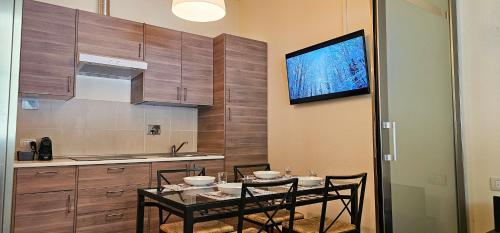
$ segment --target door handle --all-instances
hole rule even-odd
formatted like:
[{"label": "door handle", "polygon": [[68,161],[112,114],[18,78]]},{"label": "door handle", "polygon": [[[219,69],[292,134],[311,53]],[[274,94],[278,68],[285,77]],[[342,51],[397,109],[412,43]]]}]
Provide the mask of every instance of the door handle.
[{"label": "door handle", "polygon": [[67,213],[70,213],[71,211],[71,196],[69,193],[67,196],[67,204],[66,202],[67,206]]},{"label": "door handle", "polygon": [[184,88],[184,101],[188,100],[187,99],[187,88]]},{"label": "door handle", "polygon": [[70,89],[71,87],[71,80],[72,76],[67,76],[67,91],[68,93],[72,91]]},{"label": "door handle", "polygon": [[231,112],[231,108],[228,108],[228,121],[231,121],[232,119]]},{"label": "door handle", "polygon": [[384,154],[384,160],[387,161],[396,161],[397,159],[397,129],[396,122],[383,122],[383,129],[391,129],[392,131],[392,153],[390,153]]},{"label": "door handle", "polygon": [[177,87],[177,100],[180,100],[180,94],[181,96],[180,91],[180,87]]},{"label": "door handle", "polygon": [[138,56],[140,59],[141,55],[142,45],[140,42],[139,44]]},{"label": "door handle", "polygon": [[231,101],[231,91],[232,90],[228,89],[228,103],[232,102]]}]

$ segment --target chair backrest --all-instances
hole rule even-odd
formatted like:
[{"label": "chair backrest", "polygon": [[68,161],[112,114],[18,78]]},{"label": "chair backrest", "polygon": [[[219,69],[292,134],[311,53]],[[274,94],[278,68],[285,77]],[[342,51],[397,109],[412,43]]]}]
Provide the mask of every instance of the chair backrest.
[{"label": "chair backrest", "polygon": [[[319,230],[320,233],[327,232],[342,215],[346,210],[351,218],[351,223],[355,225],[357,230],[360,230],[361,220],[363,208],[367,173],[362,173],[357,175],[345,176],[327,176],[325,179],[325,184]],[[342,202],[343,208],[333,220],[333,221],[329,223],[325,223],[327,206],[329,200],[331,200],[334,196]],[[340,184],[335,184],[336,181],[341,181],[341,183],[347,182],[356,184],[348,195],[344,194],[340,192],[338,186]]]},{"label": "chair backrest", "polygon": [[[179,175],[182,175],[183,177],[192,176],[192,175],[197,176],[204,176],[205,174],[205,168],[203,167],[198,167],[194,168],[189,168],[169,169],[157,170],[157,191],[159,192],[163,191],[163,183],[169,184],[176,184],[173,182],[179,182],[178,177],[179,179]],[[175,176],[176,175],[175,179],[173,176]]]},{"label": "chair backrest", "polygon": [[[282,232],[277,223],[272,218],[282,209],[288,209],[290,213],[290,229],[293,229],[295,210],[296,197],[298,182],[297,178],[292,179],[274,182],[258,183],[243,183],[240,202],[238,208],[239,212],[238,219],[238,227],[237,232],[240,233],[243,231],[243,226],[244,216],[248,214],[261,213],[265,213],[266,217],[268,218],[266,224],[261,225],[258,232],[266,232],[265,230],[267,225],[273,225],[273,229],[269,230],[277,230],[278,232]],[[271,188],[280,186],[285,187],[279,191],[274,190]],[[259,193],[259,191],[263,192],[265,193]]]},{"label": "chair backrest", "polygon": [[262,163],[260,164],[251,164],[241,165],[237,165],[233,167],[234,173],[234,181],[237,182],[241,180],[246,175],[251,175],[253,171],[260,171],[264,170],[265,171],[269,171],[270,169],[270,164],[268,163]]}]

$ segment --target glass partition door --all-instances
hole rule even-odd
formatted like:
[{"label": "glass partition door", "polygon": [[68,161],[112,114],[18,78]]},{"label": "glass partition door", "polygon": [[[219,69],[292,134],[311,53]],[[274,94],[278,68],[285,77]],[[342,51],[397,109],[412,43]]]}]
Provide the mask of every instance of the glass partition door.
[{"label": "glass partition door", "polygon": [[455,233],[460,231],[459,193],[463,191],[457,184],[463,182],[457,168],[457,154],[459,150],[455,99],[453,33],[448,0],[379,0],[377,5],[379,66],[378,98],[379,168],[381,204],[383,218],[384,232],[404,233],[417,232]]}]

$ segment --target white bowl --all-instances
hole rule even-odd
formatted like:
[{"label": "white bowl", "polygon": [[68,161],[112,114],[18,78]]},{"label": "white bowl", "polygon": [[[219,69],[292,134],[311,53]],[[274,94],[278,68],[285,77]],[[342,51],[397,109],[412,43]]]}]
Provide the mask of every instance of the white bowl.
[{"label": "white bowl", "polygon": [[256,171],[252,173],[256,176],[255,177],[262,179],[273,179],[279,177],[280,173],[281,172],[275,171]]},{"label": "white bowl", "polygon": [[219,191],[224,192],[222,193],[229,194],[235,196],[240,196],[242,191],[242,183],[226,183],[224,184],[218,184],[218,187]]},{"label": "white bowl", "polygon": [[188,177],[185,177],[183,178],[184,182],[190,185],[197,186],[205,186],[210,184],[214,182],[215,178],[216,177],[208,176],[192,176]]},{"label": "white bowl", "polygon": [[319,177],[308,176],[304,176],[302,177],[298,177],[298,184],[302,186],[316,186],[320,185],[323,178]]}]

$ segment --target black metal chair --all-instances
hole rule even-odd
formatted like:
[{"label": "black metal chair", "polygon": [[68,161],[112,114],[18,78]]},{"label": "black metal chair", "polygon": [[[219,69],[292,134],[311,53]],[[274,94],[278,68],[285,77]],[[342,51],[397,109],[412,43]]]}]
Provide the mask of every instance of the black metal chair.
[{"label": "black metal chair", "polygon": [[[349,176],[326,176],[321,215],[319,218],[309,218],[295,221],[293,224],[293,232],[303,233],[305,232],[309,233],[313,232],[326,233],[345,233],[349,232],[359,233],[361,230],[361,223],[366,183],[367,173],[361,173],[361,174]],[[326,217],[327,205],[329,201],[334,197],[341,201],[343,208],[333,220]],[[338,189],[334,183],[336,181],[356,181],[357,185],[355,189],[351,190],[351,194],[344,194],[338,191]],[[346,211],[350,216],[350,223],[340,221],[339,219]],[[290,222],[283,222],[283,228],[292,229]]]},{"label": "black metal chair", "polygon": [[[163,183],[170,184],[168,185],[175,184],[174,182],[179,182],[179,180],[174,180],[180,176],[178,175],[183,175],[184,177],[193,175],[196,176],[201,176],[205,175],[205,167],[197,167],[195,168],[167,169],[157,171],[157,192],[163,192],[164,190]],[[220,221],[209,221],[195,224],[194,228],[194,232],[199,233],[205,233],[212,232],[225,233],[234,231],[234,227],[224,223]],[[183,231],[183,227],[184,221],[179,221],[170,223],[166,223],[172,214],[169,212],[165,219],[163,216],[163,210],[160,205],[156,205],[159,209],[159,220],[160,222],[159,226],[160,232],[169,233],[175,233]]]},{"label": "black metal chair", "polygon": [[234,182],[236,182],[241,181],[244,177],[246,175],[251,175],[253,171],[269,171],[270,169],[270,164],[268,163],[262,163],[260,164],[251,164],[241,165],[237,165],[233,167],[234,175]]},{"label": "black metal chair", "polygon": [[[287,210],[288,215],[282,217],[287,219],[292,227],[294,221],[296,198],[298,182],[297,178],[287,180],[274,182],[260,183],[242,183],[242,190],[240,202],[238,208],[239,212],[238,219],[238,226],[237,233],[249,233],[272,232],[276,230],[281,233],[283,231],[278,227],[280,224],[275,222],[275,218],[283,209]],[[252,214],[256,214],[257,213],[263,213],[266,217],[266,224],[261,225],[259,229],[251,228],[243,229],[244,221],[248,221],[245,217]],[[255,189],[263,188],[267,189],[279,186],[289,186],[287,192],[273,192],[269,194],[259,195],[255,193]]]}]

